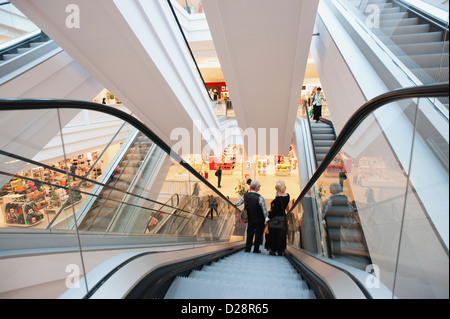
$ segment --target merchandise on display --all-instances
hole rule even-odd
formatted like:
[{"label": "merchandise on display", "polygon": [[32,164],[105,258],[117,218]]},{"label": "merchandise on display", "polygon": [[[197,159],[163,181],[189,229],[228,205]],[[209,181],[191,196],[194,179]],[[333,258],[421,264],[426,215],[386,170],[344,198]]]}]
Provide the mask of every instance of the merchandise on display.
[{"label": "merchandise on display", "polygon": [[[58,211],[66,209],[78,203],[82,200],[82,195],[78,192],[72,192],[72,202],[70,199],[68,185],[73,189],[77,189],[81,181],[83,187],[92,187],[92,183],[84,181],[76,177],[71,177],[67,182],[67,174],[46,168],[38,167],[17,174],[17,176],[13,178],[0,189],[0,209],[4,226],[25,227],[30,227],[39,224],[44,218],[45,214],[54,214]],[[67,165],[63,160],[50,166],[56,169],[63,170],[69,169],[70,173],[80,176],[85,176],[90,168],[93,157],[97,158],[97,152],[93,152],[88,155],[81,155],[67,161]],[[101,175],[102,169],[96,167],[88,177],[88,179],[95,178]]]}]

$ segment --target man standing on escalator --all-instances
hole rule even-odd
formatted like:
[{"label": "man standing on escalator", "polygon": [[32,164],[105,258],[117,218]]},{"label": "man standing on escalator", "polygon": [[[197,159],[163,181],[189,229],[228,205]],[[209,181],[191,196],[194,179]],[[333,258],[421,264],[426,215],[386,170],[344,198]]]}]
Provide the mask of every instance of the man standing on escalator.
[{"label": "man standing on escalator", "polygon": [[263,237],[263,233],[265,225],[266,220],[268,220],[268,214],[264,198],[258,193],[261,187],[259,181],[253,180],[250,185],[252,190],[242,196],[235,205],[240,207],[246,200],[246,206],[248,214],[247,237],[245,251],[250,252],[253,245],[253,253],[261,253],[259,247],[262,243]]}]

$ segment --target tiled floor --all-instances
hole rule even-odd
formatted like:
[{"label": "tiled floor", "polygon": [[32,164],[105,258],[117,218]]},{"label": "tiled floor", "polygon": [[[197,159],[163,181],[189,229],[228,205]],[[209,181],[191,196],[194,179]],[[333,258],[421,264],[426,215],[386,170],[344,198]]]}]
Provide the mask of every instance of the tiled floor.
[{"label": "tiled floor", "polygon": [[[287,187],[287,191],[290,195],[291,199],[295,199],[300,193],[300,188],[298,171],[294,169],[289,176],[277,176],[274,174],[268,173],[266,176],[258,175],[257,179],[261,184],[260,194],[269,202],[274,199],[276,191],[275,190],[275,185],[278,180],[284,180]],[[242,171],[236,168],[231,175],[224,174],[222,175],[221,188],[217,188],[218,184],[217,177],[214,175],[215,171],[209,171],[207,180],[220,191],[223,195],[228,196],[232,202],[236,202],[239,198],[239,195],[235,192],[239,182],[242,181]],[[201,187],[201,195],[205,195],[214,194],[214,192],[206,187]],[[167,179],[170,180],[170,172]]]}]

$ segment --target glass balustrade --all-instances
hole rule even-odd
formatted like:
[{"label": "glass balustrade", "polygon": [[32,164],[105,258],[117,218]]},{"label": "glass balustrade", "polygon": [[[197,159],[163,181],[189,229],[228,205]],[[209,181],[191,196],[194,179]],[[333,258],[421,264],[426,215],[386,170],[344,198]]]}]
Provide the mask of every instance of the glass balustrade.
[{"label": "glass balustrade", "polygon": [[[420,85],[425,84],[444,83],[449,81],[449,15],[448,5],[442,5],[442,1],[398,0],[331,0],[339,7],[343,7],[348,18],[352,20],[371,38],[376,42],[377,50],[381,49],[388,55],[413,84]],[[448,118],[448,98],[442,98],[435,102],[437,108]]]},{"label": "glass balustrade", "polygon": [[[202,2],[198,0],[166,0],[169,6],[177,23],[197,70],[207,92],[207,96],[211,101],[212,107],[218,118],[234,118],[234,112],[231,100],[224,79],[220,64],[213,47],[208,25],[204,14]],[[198,32],[203,34],[200,36],[193,36],[192,34]],[[206,47],[210,47],[210,50],[205,50]]]},{"label": "glass balustrade", "polygon": [[11,45],[19,40],[27,37],[32,34],[40,33],[40,29],[31,21],[19,10],[12,4],[9,2],[3,1],[0,4],[0,19],[1,23],[0,34],[0,51],[5,48]]},{"label": "glass balustrade", "polygon": [[[8,209],[3,207],[3,227],[24,227],[38,229],[71,231],[77,229],[82,232],[99,232],[135,234],[180,234],[191,235],[198,234],[209,210],[205,210],[205,193],[211,190],[172,158],[143,133],[123,122],[115,123],[114,127],[120,127],[116,132],[109,127],[102,129],[97,127],[98,136],[92,138],[92,145],[105,146],[94,160],[80,159],[67,160],[75,150],[72,143],[86,143],[71,129],[60,128],[59,123],[67,122],[78,110],[30,110],[31,118],[20,111],[10,111],[2,113],[10,125],[5,124],[2,129],[2,134],[6,139],[1,151],[2,165],[3,206],[15,202],[23,206],[29,200],[39,203],[35,213],[28,217],[25,212],[16,216],[8,215]],[[220,199],[216,212],[221,219],[214,219],[214,227],[230,217],[224,213],[226,205]],[[29,126],[25,132],[14,129],[15,121],[29,119]],[[187,225],[191,216],[202,217],[194,222],[199,226]],[[214,237],[212,233],[202,232],[202,236]],[[29,135],[34,135],[36,138],[23,138]],[[164,227],[156,225],[160,222],[165,223]],[[41,163],[32,158],[41,158]],[[177,199],[176,204],[172,199],[176,195]],[[44,157],[51,152],[51,158]],[[187,231],[190,227],[196,231]]]},{"label": "glass balustrade", "polygon": [[[89,125],[76,125],[81,109],[2,110],[0,120],[0,181],[1,185],[0,208],[0,233],[11,238],[18,234],[39,234],[39,241],[21,241],[20,248],[14,245],[15,249],[32,249],[38,245],[42,249],[62,246],[67,250],[84,252],[81,261],[70,263],[83,270],[83,264],[95,264],[95,256],[87,252],[94,247],[112,247],[116,245],[145,246],[230,240],[234,236],[243,239],[243,230],[235,225],[239,211],[204,180],[190,171],[186,163],[180,163],[180,158],[174,158],[144,132],[124,121],[99,112],[89,111],[93,119],[105,118],[109,121],[93,123]],[[0,251],[5,254],[13,248],[3,239]],[[75,155],[97,150],[93,158]]]},{"label": "glass balustrade", "polygon": [[[340,265],[345,269],[356,269],[375,273],[379,284],[368,288],[384,287],[392,293],[386,298],[448,298],[448,283],[449,193],[448,161],[443,159],[441,153],[448,153],[448,142],[437,145],[420,134],[428,124],[423,114],[432,111],[433,107],[428,98],[403,100],[385,105],[366,118],[354,132],[317,181],[309,190],[307,194],[290,214],[290,243],[315,255],[321,256],[336,265]],[[440,128],[448,133],[448,121]]]}]

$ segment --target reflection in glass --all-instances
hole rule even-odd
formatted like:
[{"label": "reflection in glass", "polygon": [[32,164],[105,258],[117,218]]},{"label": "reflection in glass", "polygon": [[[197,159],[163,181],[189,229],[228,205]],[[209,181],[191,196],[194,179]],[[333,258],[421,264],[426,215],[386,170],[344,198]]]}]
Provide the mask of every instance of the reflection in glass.
[{"label": "reflection in glass", "polygon": [[[233,206],[218,197],[217,217],[212,220],[207,218],[208,206],[206,192],[211,190],[180,164],[173,161],[168,154],[141,132],[120,120],[91,111],[80,117],[80,110],[60,110],[59,114],[54,110],[28,111],[32,116],[25,118],[21,112],[4,112],[2,161],[9,164],[2,171],[3,186],[14,184],[12,188],[4,187],[5,192],[23,191],[36,202],[42,198],[42,207],[34,206],[26,211],[36,211],[26,219],[32,221],[31,228],[72,232],[76,230],[83,234],[95,233],[128,234],[152,236],[169,236],[167,240],[172,241],[178,236],[204,237],[216,238],[223,237],[228,238],[232,235],[235,222]],[[7,126],[15,117],[29,122],[29,130],[14,137],[10,133],[15,131]],[[97,130],[97,135],[88,140],[84,139],[74,143],[79,138],[84,138],[84,131]],[[45,132],[33,138],[44,124]],[[63,150],[61,140],[65,140],[64,152],[56,153],[56,149]],[[83,141],[86,152],[79,152]],[[59,130],[59,121],[64,129]]]},{"label": "reflection in glass", "polygon": [[[293,239],[294,244],[314,254],[318,254],[336,263],[364,271],[377,269],[378,277],[383,286],[391,292],[391,297],[406,298],[448,298],[448,193],[449,189],[448,170],[448,145],[444,137],[448,132],[448,123],[437,127],[429,125],[429,119],[424,114],[434,109],[428,99],[402,101],[383,106],[364,120],[331,163],[293,213],[299,216],[300,224]],[[439,146],[430,142],[431,137],[435,140],[440,140]],[[293,229],[297,229],[294,221]]]},{"label": "reflection in glass", "polygon": [[[449,82],[449,24],[448,5],[442,5],[442,2],[424,1],[374,1],[352,0],[337,0],[355,18],[358,23],[378,44],[406,74],[410,80],[417,85],[439,83]],[[448,97],[437,99],[436,106],[448,115]]]}]

